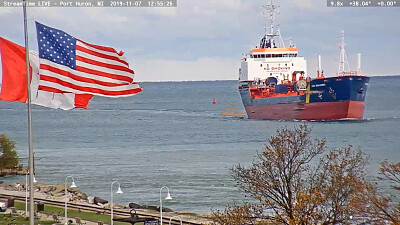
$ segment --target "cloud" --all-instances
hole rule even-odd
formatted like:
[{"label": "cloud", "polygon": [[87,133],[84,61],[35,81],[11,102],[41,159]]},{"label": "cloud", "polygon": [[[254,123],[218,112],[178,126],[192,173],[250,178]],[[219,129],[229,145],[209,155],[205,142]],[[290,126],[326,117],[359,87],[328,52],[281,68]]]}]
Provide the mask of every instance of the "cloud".
[{"label": "cloud", "polygon": [[240,63],[236,59],[230,58],[226,59],[220,58],[213,58],[200,58],[194,61],[161,60],[154,60],[136,61],[132,64],[136,75],[135,80],[140,81],[177,81],[200,80],[234,80],[238,79],[238,70]]},{"label": "cloud", "polygon": [[[265,33],[264,29],[267,25],[267,16],[262,14],[263,6],[270,0],[204,0],[200,1],[186,0],[178,0],[178,7],[172,8],[28,8],[28,18],[33,18],[47,25],[61,29],[78,38],[94,44],[110,46],[126,52],[127,57],[134,60],[136,69],[144,68],[146,76],[142,79],[147,80],[165,79],[168,77],[181,80],[193,79],[200,80],[212,73],[184,73],[187,65],[203,70],[205,59],[214,59],[208,62],[213,66],[214,61],[224,63],[225,67],[213,69],[219,71],[215,79],[236,78],[241,54],[254,48]],[[326,66],[325,70],[335,74],[337,69],[338,41],[337,37],[339,30],[345,29],[348,54],[361,52],[363,56],[363,71],[374,73],[399,73],[399,45],[400,27],[397,23],[400,19],[399,9],[381,8],[328,8],[325,1],[312,0],[273,2],[280,6],[276,24],[280,24],[283,37],[286,41],[291,36],[300,53],[310,63],[316,60],[316,55],[321,53]],[[21,8],[0,8],[0,35],[19,44],[24,44],[22,12]],[[31,48],[36,48],[34,23],[30,19],[30,40]],[[173,74],[163,76],[156,68],[151,68],[150,64],[161,63],[163,68]],[[169,63],[177,67],[179,76],[169,67]],[[315,73],[315,68],[308,70]],[[198,62],[201,66],[193,65]],[[138,77],[142,74],[137,71]]]}]

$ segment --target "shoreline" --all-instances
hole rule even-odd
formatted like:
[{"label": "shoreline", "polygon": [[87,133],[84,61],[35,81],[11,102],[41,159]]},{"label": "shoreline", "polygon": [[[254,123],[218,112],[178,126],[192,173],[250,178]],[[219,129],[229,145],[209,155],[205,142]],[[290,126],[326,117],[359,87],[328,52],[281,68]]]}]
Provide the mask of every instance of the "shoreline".
[{"label": "shoreline", "polygon": [[[110,214],[110,205],[107,200],[102,199],[97,196],[87,196],[85,193],[81,192],[76,188],[67,188],[68,192],[69,204],[72,204],[79,209],[85,210],[85,208],[90,207],[97,209],[105,214]],[[50,185],[39,183],[35,184],[35,202],[53,202],[62,205],[65,203],[64,184],[54,185]],[[179,216],[184,221],[191,224],[208,224],[212,222],[206,215],[200,215],[189,212],[173,212],[173,211],[163,207],[163,220],[164,220]],[[127,205],[114,204],[114,212],[118,211],[122,213],[129,213],[133,208],[138,214],[138,215],[154,217],[155,218],[159,218],[159,206],[149,206],[146,208],[141,205],[135,203],[131,203]],[[0,184],[0,197],[7,198],[12,196],[15,198],[25,198],[26,190],[24,184],[16,183],[14,184]]]},{"label": "shoreline", "polygon": [[0,177],[15,176],[13,175],[19,176],[23,176],[27,174],[29,170],[27,169],[29,168],[25,168],[19,167],[20,168],[8,169],[0,169]]}]

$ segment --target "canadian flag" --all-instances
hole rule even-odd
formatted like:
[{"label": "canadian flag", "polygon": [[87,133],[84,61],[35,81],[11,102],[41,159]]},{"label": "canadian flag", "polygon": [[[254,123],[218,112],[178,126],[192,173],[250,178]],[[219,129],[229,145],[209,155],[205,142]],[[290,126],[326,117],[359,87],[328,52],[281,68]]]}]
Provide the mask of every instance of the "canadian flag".
[{"label": "canadian flag", "polygon": [[[19,45],[0,37],[0,50],[2,70],[0,74],[0,100],[7,101],[14,101],[27,102],[27,80],[26,71],[25,48]],[[39,82],[40,78],[39,73],[39,57],[37,52],[30,51],[31,83],[31,94],[32,104],[34,104],[56,109],[61,108],[59,109],[69,110],[75,108],[87,108],[88,101],[94,96],[89,94],[57,93],[40,90],[38,90]]]}]

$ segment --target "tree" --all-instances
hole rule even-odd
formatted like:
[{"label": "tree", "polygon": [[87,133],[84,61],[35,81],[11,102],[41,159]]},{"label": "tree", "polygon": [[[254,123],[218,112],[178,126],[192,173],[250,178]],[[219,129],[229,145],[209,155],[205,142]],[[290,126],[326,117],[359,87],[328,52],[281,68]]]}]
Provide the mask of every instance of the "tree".
[{"label": "tree", "polygon": [[257,204],[247,203],[243,207],[235,205],[227,208],[224,212],[219,211],[213,212],[215,223],[220,224],[285,224],[289,225],[300,224],[337,224],[356,223],[357,219],[353,216],[356,212],[352,204],[367,184],[364,180],[364,170],[367,160],[364,154],[359,150],[353,150],[351,146],[345,148],[331,149],[327,147],[325,140],[311,139],[311,128],[304,124],[296,127],[292,130],[286,128],[278,129],[276,135],[270,138],[263,151],[257,155],[257,160],[249,168],[239,165],[234,166],[232,170],[234,179],[237,181],[238,187],[253,198],[257,200]]},{"label": "tree", "polygon": [[[385,194],[380,192],[376,184],[370,184],[363,192],[360,197],[356,202],[364,202],[362,203],[368,207],[355,207],[361,215],[367,216],[374,219],[375,224],[385,224],[392,223],[390,224],[400,225],[400,202],[394,202],[395,198],[391,195]],[[394,163],[390,163],[386,160],[381,162],[380,169],[380,175],[379,180],[387,182],[391,185],[392,189],[396,191],[400,191],[400,162]]]},{"label": "tree", "polygon": [[12,169],[18,167],[19,163],[19,161],[17,153],[15,147],[15,142],[9,138],[4,134],[0,134],[0,169]]}]

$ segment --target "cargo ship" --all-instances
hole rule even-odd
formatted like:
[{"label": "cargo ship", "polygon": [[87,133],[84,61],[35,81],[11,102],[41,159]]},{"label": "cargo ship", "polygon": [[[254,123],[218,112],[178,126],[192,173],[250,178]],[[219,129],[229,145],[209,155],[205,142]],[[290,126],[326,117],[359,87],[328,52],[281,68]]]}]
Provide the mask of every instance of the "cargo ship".
[{"label": "cargo ship", "polygon": [[358,54],[358,71],[350,71],[350,67],[345,53],[344,32],[341,32],[340,56],[338,73],[331,77],[325,77],[321,68],[321,57],[318,55],[318,69],[316,77],[312,78],[307,74],[307,63],[304,57],[298,55],[298,49],[290,42],[287,48],[281,36],[279,27],[274,25],[277,7],[272,3],[265,6],[270,24],[266,29],[266,33],[260,41],[260,45],[243,55],[239,72],[239,91],[247,114],[249,119],[282,120],[300,120],[313,121],[363,119],[366,95],[370,77],[361,74],[361,54]]}]

